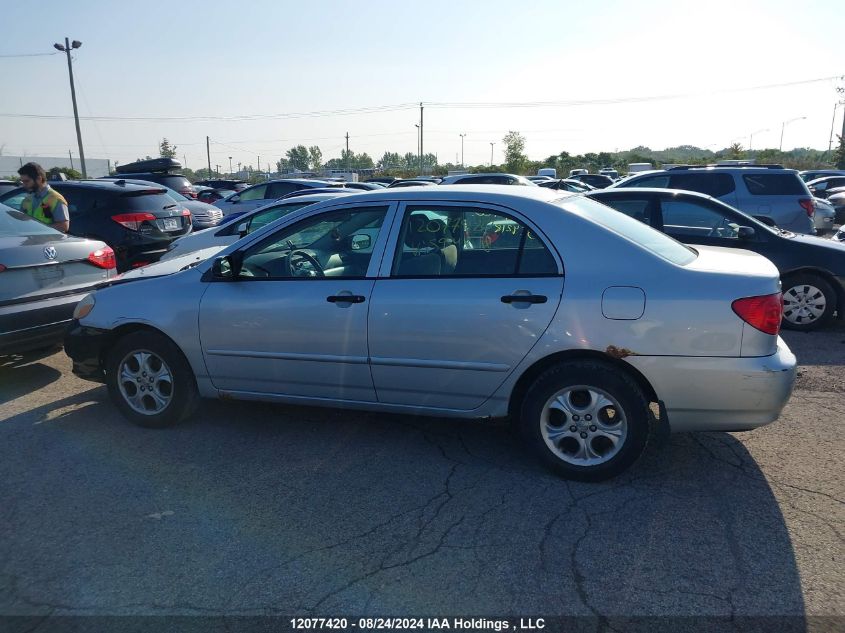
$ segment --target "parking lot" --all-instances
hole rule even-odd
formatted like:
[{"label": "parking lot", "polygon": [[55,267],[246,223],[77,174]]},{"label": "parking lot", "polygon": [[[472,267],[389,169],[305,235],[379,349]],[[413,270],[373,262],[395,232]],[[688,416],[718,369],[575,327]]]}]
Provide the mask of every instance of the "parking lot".
[{"label": "parking lot", "polygon": [[845,615],[843,537],[845,490],[841,456],[845,443],[845,326],[808,334],[787,332],[784,336],[802,364],[795,392],[779,422],[749,433],[673,435],[621,477],[599,485],[559,480],[533,461],[504,426],[391,415],[208,401],[189,423],[165,431],[142,430],[127,423],[109,401],[105,388],[75,378],[63,352],[36,359],[1,358],[0,376],[0,612],[9,615],[239,614],[330,615],[588,615],[611,627],[617,615],[791,616],[798,629],[833,630]]}]

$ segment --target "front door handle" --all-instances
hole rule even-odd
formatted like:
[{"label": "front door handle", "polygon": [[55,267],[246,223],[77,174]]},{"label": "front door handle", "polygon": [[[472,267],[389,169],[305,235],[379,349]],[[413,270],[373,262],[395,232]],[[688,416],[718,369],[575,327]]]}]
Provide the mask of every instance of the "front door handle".
[{"label": "front door handle", "polygon": [[328,296],[326,300],[331,303],[361,303],[365,302],[365,296],[359,295],[353,295],[338,295]]},{"label": "front door handle", "polygon": [[501,301],[506,304],[517,303],[541,304],[547,302],[547,296],[543,295],[537,295],[529,294],[527,295],[506,295],[501,297]]}]

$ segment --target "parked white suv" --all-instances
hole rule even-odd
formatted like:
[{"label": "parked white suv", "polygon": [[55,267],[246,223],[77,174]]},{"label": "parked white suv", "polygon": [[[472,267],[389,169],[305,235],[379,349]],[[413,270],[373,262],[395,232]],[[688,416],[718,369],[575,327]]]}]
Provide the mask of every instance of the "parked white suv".
[{"label": "parked white suv", "polygon": [[807,185],[800,178],[797,171],[786,169],[779,165],[759,165],[755,166],[708,166],[704,167],[680,166],[630,177],[611,185],[612,188],[639,187],[681,189],[710,195],[768,224],[797,233],[815,234],[814,220],[815,204]]}]

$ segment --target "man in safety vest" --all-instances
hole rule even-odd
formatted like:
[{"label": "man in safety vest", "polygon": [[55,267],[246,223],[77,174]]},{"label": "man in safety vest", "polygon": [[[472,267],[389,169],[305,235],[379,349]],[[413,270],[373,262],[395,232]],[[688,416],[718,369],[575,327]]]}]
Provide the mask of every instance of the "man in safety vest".
[{"label": "man in safety vest", "polygon": [[31,162],[22,166],[17,172],[21,177],[21,184],[28,193],[21,204],[21,211],[37,220],[67,234],[70,225],[68,207],[65,198],[48,185],[45,171],[39,164]]}]

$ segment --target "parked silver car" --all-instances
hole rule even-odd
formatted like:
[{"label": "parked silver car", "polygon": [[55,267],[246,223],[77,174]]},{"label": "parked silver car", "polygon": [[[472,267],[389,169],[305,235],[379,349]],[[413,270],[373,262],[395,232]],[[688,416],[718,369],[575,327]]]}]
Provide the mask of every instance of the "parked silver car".
[{"label": "parked silver car", "polygon": [[90,295],[77,307],[77,323],[64,342],[77,376],[107,383],[113,401],[127,418],[148,428],[169,426],[191,414],[200,397],[255,400],[463,418],[514,418],[537,457],[566,477],[599,481],[623,471],[639,456],[658,427],[648,403],[659,403],[661,423],[676,431],[749,429],[775,421],[791,394],[797,360],[779,337],[781,302],[778,272],[767,259],[747,251],[709,247],[689,248],[638,221],[594,201],[537,187],[451,186],[374,192],[345,196],[304,208],[245,237],[208,261],[168,276],[116,285]]},{"label": "parked silver car", "polygon": [[815,230],[813,218],[815,207],[811,193],[796,171],[776,166],[716,166],[702,167],[679,166],[664,170],[651,171],[626,178],[613,184],[609,188],[639,187],[681,189],[710,195],[760,220],[797,233],[814,234]]},{"label": "parked silver car", "polygon": [[22,353],[54,345],[62,340],[65,330],[69,324],[76,304],[98,284],[108,281],[116,276],[116,260],[112,249],[102,242],[66,235],[0,203],[0,354]]}]

